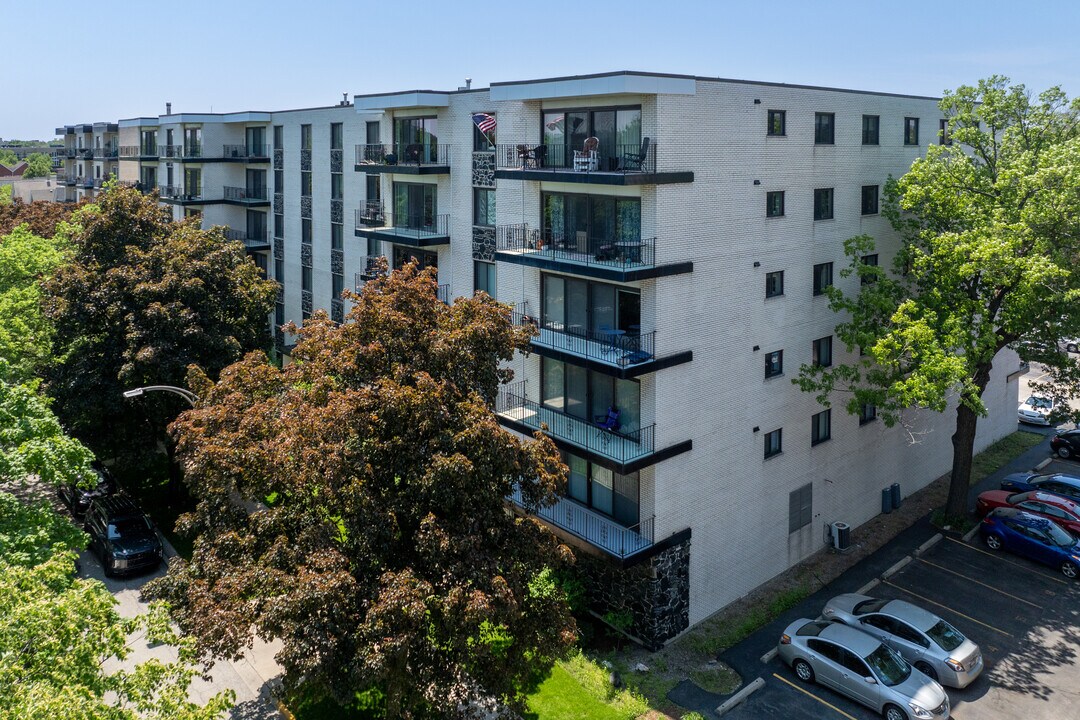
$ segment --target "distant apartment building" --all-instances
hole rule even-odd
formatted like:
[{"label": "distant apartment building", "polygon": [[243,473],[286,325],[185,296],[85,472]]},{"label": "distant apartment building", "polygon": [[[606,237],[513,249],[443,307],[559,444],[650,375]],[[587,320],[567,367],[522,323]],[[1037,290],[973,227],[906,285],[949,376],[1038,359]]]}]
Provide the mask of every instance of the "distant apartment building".
[{"label": "distant apartment building", "polygon": [[101,189],[103,184],[118,174],[118,127],[116,123],[106,122],[72,125],[56,128],[56,134],[64,140],[64,148],[55,150],[56,164],[56,200],[76,202],[85,198],[92,199]]},{"label": "distant apartment building", "polygon": [[[514,359],[515,381],[500,390],[496,411],[509,432],[549,434],[571,471],[564,498],[538,516],[578,551],[592,579],[587,592],[596,610],[629,610],[633,635],[654,648],[828,544],[833,522],[857,527],[881,511],[882,490],[897,482],[906,497],[950,469],[951,415],[916,414],[917,445],[903,427],[886,428],[869,405],[857,416],[822,406],[791,383],[803,364],[847,361],[824,290],[835,283],[853,290],[857,280],[842,277],[844,239],[869,233],[879,244],[862,262],[888,265],[900,242],[880,210],[883,185],[939,140],[943,118],[933,98],[675,75],[618,73],[491,84],[489,88],[356,95],[352,105],[290,111],[173,115],[120,121],[122,179],[157,189],[178,215],[201,212],[204,226],[225,225],[245,241],[281,286],[273,325],[302,320],[321,307],[340,322],[350,307],[339,295],[372,279],[378,256],[395,268],[412,259],[436,270],[445,301],[481,290],[514,307],[514,320],[537,328],[530,353]],[[980,423],[977,450],[1015,429],[1017,357],[1004,350],[985,398],[991,414]]]}]

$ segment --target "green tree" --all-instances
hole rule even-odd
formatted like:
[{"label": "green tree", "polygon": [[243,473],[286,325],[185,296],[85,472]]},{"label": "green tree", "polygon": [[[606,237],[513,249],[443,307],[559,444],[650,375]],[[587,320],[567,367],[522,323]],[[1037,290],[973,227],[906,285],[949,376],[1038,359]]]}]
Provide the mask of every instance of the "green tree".
[{"label": "green tree", "polygon": [[[62,222],[72,219],[73,213],[85,205],[86,201],[77,204],[46,201],[37,201],[30,203],[18,202],[0,203],[0,236],[7,235],[20,225],[26,224],[31,233],[46,238],[52,238],[58,232]],[[0,186],[0,190],[5,187],[11,186]]]},{"label": "green tree", "polygon": [[861,262],[861,257],[874,251],[874,239],[862,235],[845,243],[850,264],[840,275],[861,278],[858,294],[829,288],[830,306],[848,316],[836,329],[849,351],[859,347],[867,354],[854,362],[826,368],[804,366],[796,382],[826,405],[835,392],[848,392],[847,411],[857,413],[864,403],[875,405],[888,425],[902,420],[905,408],[928,408],[942,413],[955,404],[951,481],[946,514],[953,517],[965,514],[977,421],[988,412],[982,400],[995,361],[1005,347],[1017,347],[1022,357],[1047,364],[1053,379],[1045,389],[1062,400],[1080,394],[1080,368],[1058,347],[1061,338],[1080,334],[1080,118],[1080,104],[1053,87],[1034,99],[1022,85],[1010,87],[1008,79],[996,76],[945,94],[939,105],[948,119],[948,144],[932,145],[901,179],[887,184],[885,211],[903,241],[890,272]]},{"label": "green tree", "polygon": [[[0,717],[40,720],[59,718],[109,718],[113,720],[214,720],[223,716],[233,702],[232,690],[219,693],[202,706],[187,700],[187,688],[198,672],[191,641],[179,638],[169,625],[163,607],[135,619],[122,619],[115,610],[116,601],[100,581],[77,579],[74,565],[75,551],[84,547],[87,537],[43,502],[27,506],[8,493],[0,493],[0,712]],[[178,661],[168,663],[154,660],[121,669],[106,670],[108,661],[122,661],[129,655],[128,638],[137,632],[145,634],[145,640],[177,645]]]},{"label": "green tree", "polygon": [[273,305],[276,285],[264,279],[239,242],[226,242],[220,231],[200,231],[197,218],[174,223],[156,201],[131,189],[117,187],[80,212],[82,228],[74,237],[74,257],[44,283],[46,315],[54,324],[57,361],[46,372],[47,388],[65,425],[100,455],[113,456],[166,441],[164,429],[182,406],[178,399],[162,393],[148,395],[134,403],[122,397],[123,389],[150,384],[183,384],[188,364],[197,364],[213,376],[247,351],[269,345],[268,317]]},{"label": "green tree", "polygon": [[6,148],[0,148],[0,163],[12,167],[20,162],[17,155],[13,150]]},{"label": "green tree", "polygon": [[24,173],[23,177],[27,178],[44,177],[49,177],[52,173],[52,162],[49,156],[44,153],[32,153],[26,157],[28,166]]},{"label": "green tree", "polygon": [[567,472],[553,444],[543,436],[524,442],[501,429],[491,409],[500,383],[513,376],[504,363],[528,344],[528,331],[510,322],[509,309],[485,296],[459,300],[450,308],[437,300],[434,275],[411,266],[368,284],[344,325],[336,326],[320,311],[304,326],[290,366],[278,370],[259,352],[226,369],[216,385],[192,375],[202,402],[173,424],[187,481],[199,507],[180,524],[197,538],[192,562],[172,564],[168,577],[155,581],[148,592],[171,602],[181,626],[213,653],[233,655],[254,633],[284,641],[279,657],[288,689],[348,702],[356,691],[373,690],[384,695],[386,717],[446,716],[462,701],[483,692],[508,701],[574,643],[575,627],[553,573],[573,558],[537,521],[508,514],[505,499],[518,481],[530,507],[553,502]]},{"label": "green tree", "polygon": [[9,184],[0,185],[0,208],[4,208],[13,204],[13,186]]}]

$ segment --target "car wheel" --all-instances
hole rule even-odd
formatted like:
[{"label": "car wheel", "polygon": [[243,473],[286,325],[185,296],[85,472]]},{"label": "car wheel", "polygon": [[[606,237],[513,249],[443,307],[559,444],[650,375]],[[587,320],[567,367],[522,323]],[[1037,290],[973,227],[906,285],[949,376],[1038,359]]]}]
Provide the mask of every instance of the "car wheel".
[{"label": "car wheel", "polygon": [[1002,539],[998,535],[992,534],[985,535],[984,543],[992,550],[1001,550],[1003,546]]},{"label": "car wheel", "polygon": [[1060,458],[1065,459],[1070,458],[1072,454],[1070,448],[1066,445],[1062,444],[1057,450],[1057,453]]},{"label": "car wheel", "polygon": [[937,673],[933,667],[924,661],[921,661],[914,664],[915,669],[927,676],[931,679],[937,681],[938,677]]},{"label": "car wheel", "polygon": [[1080,348],[1076,343],[1069,343],[1066,348],[1067,352],[1076,354]]},{"label": "car wheel", "polygon": [[1078,569],[1077,565],[1071,561],[1066,560],[1061,563],[1060,570],[1064,576],[1070,579],[1076,579],[1080,573],[1080,569]]},{"label": "car wheel", "polygon": [[907,714],[899,707],[892,704],[887,704],[883,710],[883,715],[886,720],[908,720]]},{"label": "car wheel", "polygon": [[111,559],[104,557],[101,560],[103,570],[103,574],[106,578],[110,578],[114,577],[114,572],[112,568],[112,564]]},{"label": "car wheel", "polygon": [[792,663],[792,667],[797,677],[802,681],[807,683],[811,683],[815,682],[815,674],[809,663],[801,659],[797,659]]}]

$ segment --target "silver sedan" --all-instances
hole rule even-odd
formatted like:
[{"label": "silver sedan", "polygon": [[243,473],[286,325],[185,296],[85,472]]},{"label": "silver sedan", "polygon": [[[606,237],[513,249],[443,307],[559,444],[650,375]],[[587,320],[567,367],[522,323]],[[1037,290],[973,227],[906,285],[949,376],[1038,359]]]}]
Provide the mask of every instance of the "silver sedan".
[{"label": "silver sedan", "polygon": [[915,605],[899,600],[885,600],[857,594],[844,594],[829,600],[823,611],[824,617],[859,629],[877,638],[899,653],[922,673],[950,687],[964,688],[977,678],[984,668],[980,648],[945,620]]},{"label": "silver sedan", "polygon": [[778,656],[793,669],[798,678],[804,682],[817,682],[883,714],[886,720],[947,720],[950,714],[949,700],[941,685],[913,668],[897,653],[872,636],[861,631],[838,623],[800,619],[788,626],[778,645]]}]

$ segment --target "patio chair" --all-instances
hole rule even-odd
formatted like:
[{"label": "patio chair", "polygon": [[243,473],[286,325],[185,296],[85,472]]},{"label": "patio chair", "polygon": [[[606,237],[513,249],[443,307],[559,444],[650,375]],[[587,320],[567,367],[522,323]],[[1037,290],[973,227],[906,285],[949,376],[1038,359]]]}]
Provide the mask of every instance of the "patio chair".
[{"label": "patio chair", "polygon": [[624,172],[632,171],[641,172],[645,171],[650,145],[650,137],[643,137],[638,153],[624,153],[620,161],[620,170]]},{"label": "patio chair", "polygon": [[599,161],[599,152],[598,154],[599,140],[595,137],[590,137],[585,140],[581,151],[574,151],[574,170],[581,172],[589,172],[597,170]]},{"label": "patio chair", "polygon": [[594,416],[594,423],[598,430],[598,436],[604,436],[604,433],[613,433],[618,431],[620,427],[619,418],[619,411],[617,407],[613,405],[608,408],[606,415]]},{"label": "patio chair", "polygon": [[424,144],[415,143],[406,145],[404,149],[404,162],[408,164],[415,164],[419,166],[422,162],[424,153]]}]

